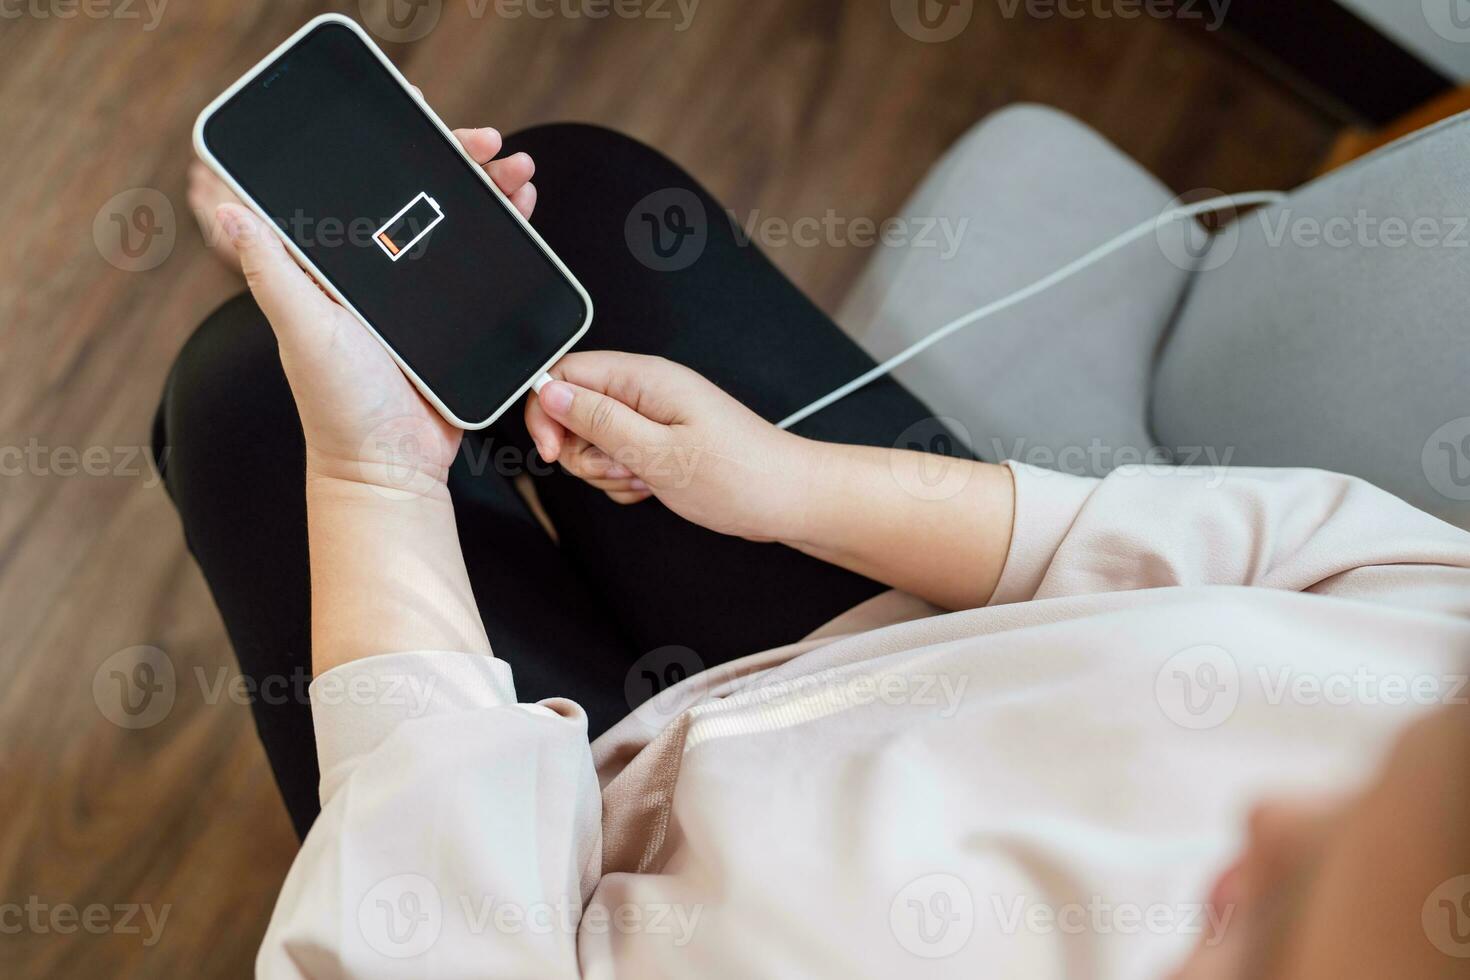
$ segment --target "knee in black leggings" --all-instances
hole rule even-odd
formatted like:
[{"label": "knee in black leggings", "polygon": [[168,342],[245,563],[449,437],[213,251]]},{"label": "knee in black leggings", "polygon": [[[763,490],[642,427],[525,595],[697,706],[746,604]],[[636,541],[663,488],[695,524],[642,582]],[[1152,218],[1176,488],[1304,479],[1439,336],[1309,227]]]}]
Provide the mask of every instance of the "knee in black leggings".
[{"label": "knee in black leggings", "polygon": [[[543,186],[565,174],[614,175],[619,179],[643,173],[659,181],[675,174],[693,184],[693,178],[660,151],[625,133],[595,124],[579,123],[549,123],[528,128],[506,136],[504,154],[525,151],[536,157],[537,166],[536,183]],[[588,194],[596,196],[606,190],[605,183],[594,181],[583,186]],[[558,190],[570,194],[577,191],[578,187],[558,185]]]},{"label": "knee in black leggings", "polygon": [[171,369],[153,427],[153,450],[177,503],[184,485],[210,468],[232,470],[243,476],[251,466],[283,464],[302,454],[300,428],[294,404],[280,364],[276,341],[269,324],[249,294],[244,292],[221,305],[202,322],[186,342]]}]

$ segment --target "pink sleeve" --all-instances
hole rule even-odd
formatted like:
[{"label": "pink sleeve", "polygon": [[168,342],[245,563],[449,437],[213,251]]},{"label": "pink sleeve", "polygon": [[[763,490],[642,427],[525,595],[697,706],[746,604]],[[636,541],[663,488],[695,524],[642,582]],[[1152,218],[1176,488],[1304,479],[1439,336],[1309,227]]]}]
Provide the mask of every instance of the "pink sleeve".
[{"label": "pink sleeve", "polygon": [[995,603],[1160,587],[1226,585],[1308,591],[1470,615],[1470,534],[1432,517],[1362,480],[1317,470],[1123,467],[1101,480],[1080,479],[1010,463],[1016,481],[1017,509],[1011,547]]}]

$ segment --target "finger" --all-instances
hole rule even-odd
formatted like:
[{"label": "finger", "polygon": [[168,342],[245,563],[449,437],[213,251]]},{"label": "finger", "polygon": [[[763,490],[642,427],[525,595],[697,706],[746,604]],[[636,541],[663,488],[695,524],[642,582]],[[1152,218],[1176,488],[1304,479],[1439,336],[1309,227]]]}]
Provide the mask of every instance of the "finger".
[{"label": "finger", "polygon": [[454,134],[468,154],[479,164],[483,166],[489,164],[501,150],[503,143],[501,134],[494,127],[484,127],[480,128],[464,128],[453,130]]},{"label": "finger", "polygon": [[529,219],[534,211],[538,193],[534,184],[528,182],[508,197],[511,203],[525,218]]},{"label": "finger", "polygon": [[248,285],[257,303],[272,325],[281,344],[289,349],[307,342],[311,329],[333,314],[335,305],[285,250],[277,235],[242,205],[224,204],[217,209],[216,218],[236,249]]},{"label": "finger", "polygon": [[563,461],[574,463],[581,471],[582,475],[608,479],[617,479],[628,478],[633,474],[623,465],[615,461],[598,447],[592,445],[577,437],[579,445],[574,452],[563,451]]},{"label": "finger", "polygon": [[563,448],[560,459],[561,464],[567,471],[584,480],[623,480],[633,478],[634,474],[625,465],[614,460],[600,449],[576,438],[577,445]]},{"label": "finger", "polygon": [[526,152],[518,152],[502,159],[494,160],[486,166],[487,172],[502,191],[508,196],[512,194],[532,179],[535,172],[535,163]]},{"label": "finger", "polygon": [[527,429],[542,459],[550,464],[556,462],[566,441],[572,438],[562,425],[547,415],[537,395],[533,393],[528,398],[524,414]]},{"label": "finger", "polygon": [[554,377],[591,390],[604,393],[636,409],[639,414],[656,422],[673,425],[682,423],[699,404],[709,398],[712,387],[709,382],[690,369],[661,357],[609,351],[574,352],[561,359],[549,373]]},{"label": "finger", "polygon": [[648,488],[635,485],[633,478],[625,480],[587,480],[583,481],[592,487],[605,493],[625,493],[640,492]]},{"label": "finger", "polygon": [[663,425],[648,419],[618,399],[559,379],[545,385],[539,395],[541,404],[551,418],[609,454],[621,458],[624,451],[630,450],[641,455],[644,450],[651,450],[666,442],[667,430]]},{"label": "finger", "polygon": [[609,498],[621,505],[628,506],[643,502],[648,499],[651,495],[648,491],[631,491],[627,492],[616,492],[608,493]]}]

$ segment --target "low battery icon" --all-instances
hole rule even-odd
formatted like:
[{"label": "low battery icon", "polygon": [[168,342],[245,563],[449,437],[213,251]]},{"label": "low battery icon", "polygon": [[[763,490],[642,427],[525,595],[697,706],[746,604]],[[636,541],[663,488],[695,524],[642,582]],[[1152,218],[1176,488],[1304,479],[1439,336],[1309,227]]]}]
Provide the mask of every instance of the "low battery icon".
[{"label": "low battery icon", "polygon": [[420,192],[375,233],[374,239],[391,261],[397,261],[444,219],[444,214],[437,201],[424,192]]}]

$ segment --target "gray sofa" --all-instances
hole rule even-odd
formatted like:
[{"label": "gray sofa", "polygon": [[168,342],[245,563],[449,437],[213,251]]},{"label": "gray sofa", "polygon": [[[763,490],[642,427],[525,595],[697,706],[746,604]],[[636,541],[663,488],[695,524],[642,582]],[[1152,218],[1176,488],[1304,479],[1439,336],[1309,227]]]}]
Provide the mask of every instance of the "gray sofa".
[{"label": "gray sofa", "polygon": [[[1427,129],[1294,191],[1285,203],[1246,214],[1211,236],[1197,223],[1165,227],[1054,290],[944,341],[899,370],[898,376],[958,426],[983,459],[1014,458],[1072,472],[1098,474],[1138,460],[1180,463],[1319,467],[1358,475],[1449,521],[1470,525],[1470,114]],[[839,315],[842,325],[878,358],[889,356],[941,324],[1029,283],[1172,204],[1176,195],[1086,126],[1047,107],[1017,106],[996,114],[976,126],[944,157],[906,204],[900,217],[967,222],[955,253],[914,247],[879,249]],[[1187,201],[1225,193],[1196,188]]]}]

